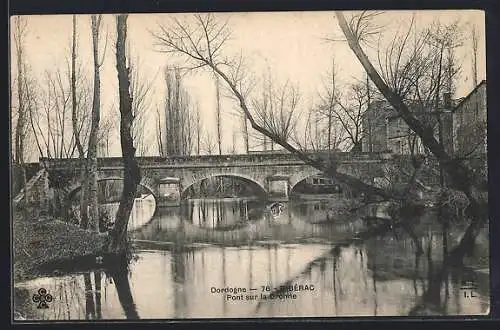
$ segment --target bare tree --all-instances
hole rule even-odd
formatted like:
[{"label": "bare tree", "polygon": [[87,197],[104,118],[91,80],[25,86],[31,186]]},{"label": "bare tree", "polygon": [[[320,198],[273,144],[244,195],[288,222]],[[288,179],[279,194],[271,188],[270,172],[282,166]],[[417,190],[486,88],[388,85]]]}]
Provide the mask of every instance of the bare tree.
[{"label": "bare tree", "polygon": [[44,138],[43,134],[37,134],[37,129],[40,130],[40,122],[36,119],[38,118],[37,113],[38,115],[39,102],[37,93],[35,92],[37,88],[37,82],[33,79],[26,79],[24,84],[27,97],[27,104],[26,102],[27,117],[29,118],[30,130],[33,134],[34,139],[39,155],[42,156],[44,155],[44,148],[46,148],[46,142]]},{"label": "bare tree", "polygon": [[337,99],[338,109],[333,110],[333,116],[341,125],[351,145],[353,150],[361,151],[361,144],[364,137],[363,116],[368,107],[368,92],[364,83],[353,83],[348,86],[346,94],[342,100],[342,96],[337,95]]},{"label": "bare tree", "polygon": [[228,153],[232,154],[236,154],[236,145],[237,135],[236,131],[233,131],[232,134],[232,142],[230,150],[230,152]]},{"label": "bare tree", "polygon": [[329,117],[323,115],[328,113],[323,105],[319,106],[311,106],[307,113],[307,118],[303,130],[303,134],[302,139],[299,134],[295,137],[295,141],[302,151],[306,151],[319,152],[323,152],[328,149],[328,135],[330,135],[330,144],[331,152],[341,148],[341,144],[345,140],[344,133],[336,121],[334,121],[332,116],[332,126],[329,128],[328,121]]},{"label": "bare tree", "polygon": [[473,83],[473,88],[475,88],[478,84],[478,74],[477,65],[478,45],[478,35],[477,30],[475,25],[474,24],[471,31],[472,47],[473,56],[472,61]]},{"label": "bare tree", "polygon": [[[72,20],[72,36],[71,59],[71,72],[70,76],[71,84],[72,124],[73,132],[73,136],[78,152],[81,163],[81,181],[85,183],[87,179],[86,177],[87,173],[87,167],[84,148],[81,142],[80,136],[80,132],[78,128],[78,109],[77,96],[76,71],[77,49],[77,32],[76,34],[77,26],[76,15],[73,15]],[[83,184],[80,194],[80,216],[81,224],[83,225],[88,223],[88,184]]]},{"label": "bare tree", "polygon": [[324,91],[324,95],[320,95],[323,105],[318,109],[321,115],[327,118],[327,150],[330,152],[332,149],[332,131],[334,124],[334,120],[335,108],[338,96],[337,97],[338,92],[336,89],[336,80],[335,82],[336,74],[335,60],[333,57],[332,62],[332,70],[330,76],[329,83],[325,84]]},{"label": "bare tree", "polygon": [[122,253],[126,250],[127,228],[129,219],[134,203],[138,185],[141,179],[141,173],[135,155],[136,150],[131,132],[133,123],[132,102],[130,94],[130,71],[126,64],[126,55],[127,21],[128,15],[124,14],[116,15],[116,27],[117,31],[116,48],[116,65],[118,76],[121,121],[120,122],[120,132],[122,153],[124,165],[124,182],[122,196],[116,216],[115,224],[109,235],[108,252],[118,254]]},{"label": "bare tree", "polygon": [[[23,64],[25,80],[23,84],[31,94],[26,96],[29,100],[31,107],[27,113],[26,122],[30,126],[26,138],[32,135],[40,156],[63,158],[72,157],[78,149],[80,156],[85,153],[85,146],[90,126],[88,118],[89,110],[89,85],[84,71],[77,61],[76,31],[73,36],[67,64],[67,71],[57,67],[54,71],[45,70],[45,82],[27,77],[26,73],[29,68],[27,64]],[[76,30],[76,19],[74,21],[74,30]]]},{"label": "bare tree", "polygon": [[76,15],[73,15],[72,20],[72,40],[71,63],[71,86],[72,108],[72,116],[73,134],[80,159],[83,159],[85,156],[85,152],[82,144],[80,138],[78,124],[78,117],[77,119],[78,111],[77,95],[76,72],[77,46],[77,40],[76,42],[77,34],[76,35],[77,24]]},{"label": "bare tree", "polygon": [[315,124],[316,112],[312,108],[308,113],[306,122],[304,130],[304,135],[302,141],[298,144],[302,144],[306,150],[317,150],[321,149],[321,142],[318,136],[317,137],[314,130]]},{"label": "bare tree", "polygon": [[[370,96],[369,91],[364,82],[357,82],[350,84],[345,88],[339,89],[335,80],[336,74],[335,63],[333,59],[332,66],[328,81],[324,84],[323,91],[319,94],[321,103],[316,110],[322,121],[326,119],[326,149],[329,151],[333,150],[345,142],[349,142],[349,147],[354,151],[361,151],[361,144],[364,136],[363,127],[363,116],[368,107],[369,100]],[[342,93],[341,90],[346,90],[346,93]]]},{"label": "bare tree", "polygon": [[[467,163],[454,159],[446,150],[443,142],[436,139],[433,127],[420,120],[411,110],[405,100],[408,92],[416,83],[408,80],[408,70],[420,70],[424,63],[416,60],[422,52],[412,51],[408,56],[404,52],[406,43],[410,32],[406,33],[393,55],[394,61],[391,68],[388,72],[390,76],[381,75],[375,68],[361,46],[360,42],[363,38],[363,34],[357,32],[354,24],[349,24],[341,11],[336,14],[339,25],[343,32],[351,49],[356,56],[375,85],[414,133],[419,137],[424,145],[438,161],[448,176],[451,187],[463,192],[469,200],[472,217],[471,225],[467,229],[461,241],[470,242],[474,240],[478,230],[487,219],[487,197],[482,187],[486,186],[483,179],[477,177]],[[464,251],[454,250],[454,254],[460,255]],[[464,244],[458,245],[463,248]],[[397,79],[386,79],[395,77]]]},{"label": "bare tree", "polygon": [[215,81],[216,103],[216,123],[217,141],[218,151],[219,155],[222,155],[222,149],[221,145],[222,141],[221,122],[221,112],[220,91],[220,84],[218,76],[214,73]]},{"label": "bare tree", "polygon": [[21,16],[14,17],[14,41],[16,50],[17,70],[17,86],[18,102],[17,121],[15,139],[15,149],[14,160],[16,164],[22,165],[24,161],[24,147],[27,123],[26,122],[26,112],[24,107],[25,99],[25,85],[24,69],[25,65],[24,50],[24,46],[27,29],[27,19]]},{"label": "bare tree", "polygon": [[165,134],[162,133],[164,140],[163,145],[166,155],[187,155],[191,153],[192,145],[192,129],[193,124],[191,121],[191,107],[189,95],[182,86],[182,80],[180,68],[176,67],[172,68],[168,67],[165,70],[166,93],[165,102]]},{"label": "bare tree", "polygon": [[114,107],[107,111],[103,118],[100,119],[98,137],[98,156],[103,157],[110,157],[110,143],[113,137],[113,133],[115,128],[117,127],[116,124],[119,120],[119,116],[116,116],[120,113],[115,111]]},{"label": "bare tree", "polygon": [[102,66],[107,43],[107,37],[105,40],[105,45],[103,55],[101,59],[99,57],[99,38],[102,15],[91,15],[91,25],[92,35],[93,53],[94,73],[91,127],[88,145],[87,158],[88,163],[87,168],[87,180],[85,183],[87,186],[88,192],[89,216],[88,223],[82,218],[82,227],[86,229],[89,223],[90,227],[95,230],[99,230],[98,185],[97,150],[100,115],[100,67]]},{"label": "bare tree", "polygon": [[37,98],[40,99],[36,102],[39,106],[30,113],[32,124],[32,130],[37,140],[42,146],[40,156],[63,158],[68,157],[73,157],[77,150],[77,146],[74,131],[76,131],[85,153],[87,148],[87,143],[90,127],[91,90],[86,75],[81,66],[77,65],[75,74],[76,78],[76,84],[75,88],[76,94],[76,116],[73,116],[71,71],[67,72],[67,81],[64,77],[66,73],[62,73],[59,68],[52,72],[45,71],[45,82],[42,84],[33,81],[29,83],[33,86],[38,85]]},{"label": "bare tree", "polygon": [[[159,51],[182,56],[191,66],[191,70],[207,67],[216,73],[224,81],[252,126],[256,131],[270,138],[275,142],[281,145],[284,149],[297,155],[300,159],[324,172],[340,182],[352,185],[354,189],[360,189],[368,193],[374,194],[389,198],[398,196],[384,190],[365,183],[357,178],[336,171],[337,164],[330,161],[326,162],[321,159],[314,159],[299,150],[284,139],[287,135],[277,134],[259,124],[250,110],[247,100],[248,85],[245,87],[245,67],[242,57],[231,57],[223,56],[221,51],[230,36],[230,32],[227,26],[228,23],[220,21],[212,13],[204,15],[195,14],[192,22],[182,22],[176,18],[172,18],[172,24],[170,28],[165,25],[159,25],[159,31],[154,34]],[[286,119],[280,123],[287,123]]]},{"label": "bare tree", "polygon": [[248,126],[248,122],[246,117],[243,113],[241,117],[242,123],[242,127],[243,135],[244,139],[245,153],[249,154],[249,137]]},{"label": "bare tree", "polygon": [[209,131],[205,131],[205,136],[203,140],[203,148],[206,154],[211,155],[212,155],[215,153],[216,149],[216,142],[213,138]]},{"label": "bare tree", "polygon": [[[441,84],[449,95],[449,99],[453,92],[453,76],[458,72],[454,71],[454,49],[461,46],[462,41],[457,21],[452,24],[444,26],[436,22],[429,30],[429,40],[428,42],[438,55],[438,70],[436,88],[434,99],[434,110],[439,112],[440,106],[440,98]],[[444,137],[443,116],[440,112],[437,116],[439,142],[445,147],[446,152],[451,154],[454,151],[445,145]],[[443,189],[445,183],[445,178],[443,165],[440,162],[440,184]],[[448,62],[446,65],[444,62],[445,51],[448,55],[447,57]],[[443,73],[447,77],[442,77]],[[442,70],[445,65],[446,69]],[[447,107],[451,108],[451,104]]]},{"label": "bare tree", "polygon": [[196,147],[196,155],[200,155],[200,148],[202,136],[202,129],[203,131],[202,125],[199,107],[199,103],[196,103],[195,118],[195,123]]},{"label": "bare tree", "polygon": [[[275,80],[269,74],[264,77],[260,95],[252,99],[253,111],[253,115],[258,125],[266,129],[271,135],[269,138],[274,142],[283,141],[290,142],[296,131],[299,112],[300,93],[297,87],[293,86],[289,81],[285,82],[282,86],[276,86]],[[266,144],[265,136],[260,133],[254,137]],[[271,150],[273,150],[272,141],[271,143]],[[266,145],[263,150],[267,150]]]},{"label": "bare tree", "polygon": [[128,47],[128,65],[131,71],[131,95],[133,104],[132,104],[134,116],[133,130],[134,144],[137,147],[137,156],[144,156],[148,154],[151,145],[148,140],[147,129],[149,116],[151,105],[150,95],[152,90],[153,83],[156,78],[156,73],[152,78],[148,79],[140,75],[141,69],[141,62],[138,56],[133,57],[130,53],[130,47]]},{"label": "bare tree", "polygon": [[50,142],[52,142],[52,154],[54,157],[61,158],[67,157],[69,147],[66,139],[69,125],[67,125],[70,101],[70,92],[67,87],[64,80],[60,69],[57,69],[54,74],[47,73],[48,92],[47,97],[47,102],[45,108],[47,120],[49,126],[48,133],[50,137]]},{"label": "bare tree", "polygon": [[162,133],[164,125],[162,123],[162,118],[160,108],[157,104],[156,111],[156,138],[158,151],[158,155],[162,157],[166,156],[165,155],[165,149],[163,145],[163,141],[164,139]]},{"label": "bare tree", "polygon": [[[25,187],[27,179],[24,165],[26,136],[27,132],[27,116],[26,103],[29,96],[28,91],[25,87],[26,82],[25,71],[24,45],[27,32],[27,22],[25,18],[20,16],[14,17],[14,40],[16,52],[17,70],[17,92],[18,96],[17,121],[15,128],[15,137],[14,158],[14,162],[19,170],[19,175],[15,177],[15,183],[18,183],[18,187],[13,187],[16,191],[20,190],[20,186]],[[25,202],[29,199],[25,194]]]}]

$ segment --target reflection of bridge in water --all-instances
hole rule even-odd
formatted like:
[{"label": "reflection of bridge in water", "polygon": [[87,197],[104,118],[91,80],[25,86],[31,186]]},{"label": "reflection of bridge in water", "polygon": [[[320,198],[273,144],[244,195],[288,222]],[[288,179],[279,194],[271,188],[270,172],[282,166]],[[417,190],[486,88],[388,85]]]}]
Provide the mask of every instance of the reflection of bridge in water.
[{"label": "reflection of bridge in water", "polygon": [[[277,244],[281,242],[297,242],[305,240],[312,241],[316,240],[332,242],[332,239],[341,239],[349,236],[362,229],[364,225],[362,219],[337,219],[333,218],[328,222],[317,224],[307,221],[312,218],[312,213],[304,214],[289,203],[283,203],[282,213],[274,216],[267,207],[262,204],[257,204],[249,207],[248,201],[217,201],[209,202],[201,200],[191,200],[185,208],[159,208],[151,221],[133,232],[134,239],[161,242],[178,242],[209,243],[225,245],[268,244]],[[218,221],[219,216],[225,225]]]}]

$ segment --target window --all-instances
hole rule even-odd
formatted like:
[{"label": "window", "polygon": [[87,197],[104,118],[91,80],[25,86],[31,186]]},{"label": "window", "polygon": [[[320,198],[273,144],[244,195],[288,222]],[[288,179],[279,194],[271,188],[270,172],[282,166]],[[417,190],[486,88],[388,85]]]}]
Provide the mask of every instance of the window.
[{"label": "window", "polygon": [[318,178],[313,178],[312,183],[313,181],[313,185],[317,185],[319,181]]}]

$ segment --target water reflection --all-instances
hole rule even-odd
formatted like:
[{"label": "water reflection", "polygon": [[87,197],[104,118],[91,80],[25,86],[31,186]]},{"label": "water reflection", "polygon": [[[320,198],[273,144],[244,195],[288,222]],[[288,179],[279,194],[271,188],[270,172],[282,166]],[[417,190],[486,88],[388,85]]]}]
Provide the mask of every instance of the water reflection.
[{"label": "water reflection", "polygon": [[[453,230],[443,232],[443,228],[424,224],[415,227],[411,233],[403,229],[382,237],[342,248],[335,244],[367,227],[362,219],[318,221],[326,210],[296,203],[284,204],[281,214],[272,215],[266,206],[243,200],[223,200],[213,201],[193,200],[178,208],[158,208],[152,219],[145,216],[152,212],[150,203],[136,204],[137,213],[131,234],[139,242],[156,242],[153,248],[139,244],[138,260],[131,264],[128,272],[102,271],[98,270],[55,277],[43,277],[20,284],[15,288],[15,306],[18,313],[29,319],[120,319],[230,317],[323,316],[357,316],[427,314],[436,315],[475,315],[488,313],[489,308],[489,277],[464,269],[448,270],[437,284],[435,275],[441,270],[444,253],[443,246],[456,244],[460,237]],[[40,287],[45,287],[55,298],[47,310],[39,310],[29,299]],[[465,296],[461,287],[467,282],[474,283],[473,298]],[[426,299],[430,292],[439,296],[434,301]],[[261,294],[268,296],[272,293],[278,298],[263,300]],[[241,289],[237,292],[219,292],[223,289]],[[305,285],[315,290],[303,290]]]},{"label": "water reflection", "polygon": [[310,221],[312,217],[320,217],[314,209],[304,210],[292,204],[284,204],[280,214],[272,214],[267,206],[251,200],[191,200],[181,207],[177,208],[158,208],[153,218],[143,226],[133,232],[133,238],[140,240],[167,242],[185,242],[214,243],[228,245],[240,245],[258,241],[304,242],[304,240],[316,242],[320,241],[337,242],[363,229],[365,225],[361,218],[353,219],[335,219],[335,221],[316,223]]},{"label": "water reflection", "polygon": [[[128,230],[130,231],[139,228],[149,221],[153,217],[156,207],[156,203],[154,197],[150,194],[143,194],[140,198],[136,198],[130,215],[130,219],[128,225]],[[100,211],[105,213],[109,215],[112,220],[117,211],[119,207],[119,203],[106,203],[100,205]]]},{"label": "water reflection", "polygon": [[241,199],[212,200],[200,199],[191,199],[182,205],[181,211],[186,220],[195,226],[217,230],[230,230],[240,228],[246,226],[251,221],[259,219],[263,216],[263,202]]}]

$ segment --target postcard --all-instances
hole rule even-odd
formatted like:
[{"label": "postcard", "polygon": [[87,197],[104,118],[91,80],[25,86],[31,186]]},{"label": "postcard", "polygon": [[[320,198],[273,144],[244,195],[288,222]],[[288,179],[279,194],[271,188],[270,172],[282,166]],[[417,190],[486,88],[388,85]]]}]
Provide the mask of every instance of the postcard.
[{"label": "postcard", "polygon": [[488,190],[485,13],[479,10],[335,11],[41,15],[12,16],[10,21],[11,105],[12,306],[14,322],[109,320],[156,320],[290,317],[475,316],[490,314],[490,284]]}]

